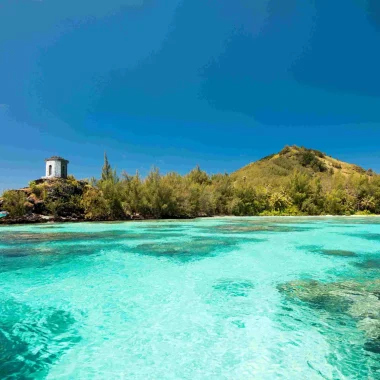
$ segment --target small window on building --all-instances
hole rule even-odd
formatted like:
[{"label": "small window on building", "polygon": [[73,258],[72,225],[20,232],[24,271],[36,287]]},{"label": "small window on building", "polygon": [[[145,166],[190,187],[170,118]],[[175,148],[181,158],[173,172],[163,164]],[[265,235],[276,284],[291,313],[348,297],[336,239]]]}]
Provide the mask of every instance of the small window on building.
[{"label": "small window on building", "polygon": [[49,165],[48,171],[48,175],[51,176],[52,174],[52,165]]}]

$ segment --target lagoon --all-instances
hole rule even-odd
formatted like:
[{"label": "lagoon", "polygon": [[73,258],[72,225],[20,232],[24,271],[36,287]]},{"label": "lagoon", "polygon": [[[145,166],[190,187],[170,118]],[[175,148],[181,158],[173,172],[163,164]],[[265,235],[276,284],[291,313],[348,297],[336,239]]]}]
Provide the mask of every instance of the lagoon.
[{"label": "lagoon", "polygon": [[205,219],[106,223],[45,224],[0,227],[0,378],[67,379],[370,379],[380,379],[380,247],[380,218],[326,217],[227,217]]}]

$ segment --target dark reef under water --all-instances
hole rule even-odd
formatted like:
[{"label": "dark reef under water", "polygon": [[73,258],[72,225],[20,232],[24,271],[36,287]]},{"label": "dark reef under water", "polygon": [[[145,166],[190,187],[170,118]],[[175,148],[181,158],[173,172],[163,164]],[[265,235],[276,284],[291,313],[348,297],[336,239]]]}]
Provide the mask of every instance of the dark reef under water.
[{"label": "dark reef under water", "polygon": [[[1,296],[0,309],[0,373],[3,379],[11,379],[15,378],[19,379],[42,378],[46,376],[50,366],[75,344],[79,342],[81,338],[75,326],[76,322],[72,315],[66,311],[52,308],[40,309],[34,309],[11,298],[6,299]],[[17,373],[17,378],[11,375]]]}]

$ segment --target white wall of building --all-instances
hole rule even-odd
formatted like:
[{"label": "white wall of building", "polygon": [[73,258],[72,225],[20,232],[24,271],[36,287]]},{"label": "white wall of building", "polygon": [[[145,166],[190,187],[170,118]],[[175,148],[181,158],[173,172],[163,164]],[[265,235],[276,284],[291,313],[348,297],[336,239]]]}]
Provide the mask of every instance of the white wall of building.
[{"label": "white wall of building", "polygon": [[68,162],[67,160],[55,159],[55,157],[51,157],[53,158],[45,161],[46,165],[45,170],[45,176],[42,178],[67,178],[68,172]]},{"label": "white wall of building", "polygon": [[46,172],[45,176],[48,178],[61,177],[67,178],[67,164],[59,160],[50,160],[46,161]]},{"label": "white wall of building", "polygon": [[61,175],[61,162],[59,161],[46,161],[46,177],[52,178],[53,177],[60,177]]}]

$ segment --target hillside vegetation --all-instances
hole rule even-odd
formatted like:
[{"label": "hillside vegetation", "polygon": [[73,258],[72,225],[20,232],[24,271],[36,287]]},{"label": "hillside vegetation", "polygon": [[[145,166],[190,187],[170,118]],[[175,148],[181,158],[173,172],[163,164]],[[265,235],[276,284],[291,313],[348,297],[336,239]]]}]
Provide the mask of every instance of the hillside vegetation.
[{"label": "hillside vegetation", "polygon": [[100,178],[87,181],[79,181],[71,176],[66,180],[60,179],[32,181],[28,188],[6,191],[0,199],[0,208],[10,212],[9,217],[0,219],[1,223],[55,220],[117,220],[143,218],[188,218],[200,216],[230,215],[325,215],[380,214],[380,176],[370,170],[365,170],[355,165],[342,162],[316,150],[293,146],[286,147],[280,152],[250,164],[232,174],[218,174],[210,175],[197,167],[184,176],[174,172],[161,174],[158,168],[153,168],[146,178],[141,178],[138,173],[131,175],[124,172],[119,175],[111,168],[106,155]]},{"label": "hillside vegetation", "polygon": [[347,178],[358,175],[366,177],[372,177],[375,173],[370,169],[366,170],[356,165],[344,162],[327,155],[317,150],[294,146],[287,146],[278,153],[265,157],[255,162],[251,163],[235,172],[231,176],[235,181],[240,182],[244,181],[254,186],[266,185],[270,184],[276,186],[285,184],[294,171],[298,171],[306,175],[320,178],[322,182],[326,184],[338,178],[342,177]]}]

